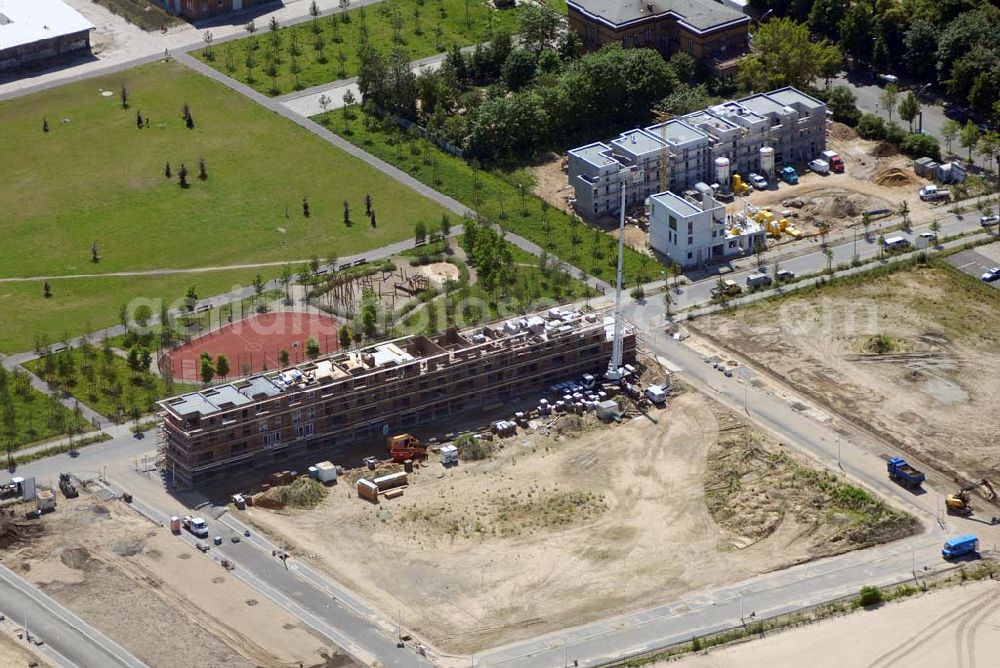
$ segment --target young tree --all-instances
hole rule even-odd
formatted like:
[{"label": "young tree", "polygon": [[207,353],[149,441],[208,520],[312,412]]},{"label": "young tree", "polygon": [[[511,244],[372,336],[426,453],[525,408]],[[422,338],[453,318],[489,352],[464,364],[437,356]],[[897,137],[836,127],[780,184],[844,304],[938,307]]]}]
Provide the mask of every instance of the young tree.
[{"label": "young tree", "polygon": [[47,120],[47,118],[43,117],[43,124],[42,128],[44,133],[48,133],[49,131],[49,126]]},{"label": "young tree", "polygon": [[370,193],[366,193],[364,200],[365,204],[365,215],[370,215],[372,210],[372,201]]},{"label": "young tree", "polygon": [[189,311],[193,311],[198,301],[198,297],[197,292],[195,286],[191,286],[186,290],[185,297],[186,307]]},{"label": "young tree", "polygon": [[972,155],[978,144],[980,139],[980,132],[977,126],[969,119],[961,130],[959,136],[959,145],[968,150],[968,162],[972,164]]},{"label": "young tree", "polygon": [[374,209],[372,209],[369,216],[370,224],[372,228],[376,228],[377,224],[376,213]]},{"label": "young tree", "polygon": [[265,283],[262,277],[258,272],[255,276],[252,282],[253,287],[255,295],[259,298],[263,294]]},{"label": "young tree", "polygon": [[308,197],[304,195],[302,201],[302,210],[304,218],[309,218],[311,214],[310,206],[309,202]]},{"label": "young tree", "polygon": [[320,106],[324,113],[328,113],[329,107],[332,103],[332,99],[323,93],[318,100]]},{"label": "young tree", "polygon": [[427,233],[426,226],[423,221],[418,221],[415,225],[415,242],[420,245],[426,241]]},{"label": "young tree", "polygon": [[314,19],[319,16],[320,12],[319,8],[315,0],[310,3],[309,12]]},{"label": "young tree", "polygon": [[52,290],[49,282],[46,280],[43,285],[43,296],[47,299],[52,297]]},{"label": "young tree", "polygon": [[349,349],[351,342],[351,335],[350,328],[346,325],[341,325],[339,332],[339,338],[338,343],[341,349]]},{"label": "young tree", "polygon": [[909,125],[910,132],[913,132],[913,124],[920,112],[920,104],[914,92],[911,90],[904,95],[902,100],[899,104],[899,115],[902,120],[906,121]]},{"label": "young tree", "polygon": [[946,143],[948,154],[952,154],[952,148],[953,144],[958,137],[962,129],[961,124],[951,118],[944,121],[941,127],[941,133]]},{"label": "young tree", "polygon": [[350,208],[348,200],[344,200],[343,205],[343,221],[346,226],[351,227]]},{"label": "young tree", "polygon": [[205,160],[201,158],[199,160],[199,179],[203,181],[207,180],[208,177]]},{"label": "young tree", "polygon": [[284,367],[289,365],[290,357],[289,351],[286,349],[281,349],[278,356],[280,365]]},{"label": "young tree", "polygon": [[907,200],[903,200],[900,204],[898,208],[898,212],[902,219],[903,228],[908,230],[910,226],[909,221],[909,214],[910,212]]},{"label": "young tree", "polygon": [[880,103],[887,113],[888,121],[892,122],[892,114],[897,105],[899,97],[899,90],[897,84],[889,83],[881,93],[879,98]]},{"label": "young tree", "polygon": [[446,240],[450,237],[451,225],[449,217],[445,212],[442,216],[440,224],[440,230],[442,238]]},{"label": "young tree", "polygon": [[125,85],[122,83],[119,94],[121,107],[123,110],[127,110],[129,107],[129,92]]},{"label": "young tree", "polygon": [[95,240],[92,244],[91,253],[91,263],[99,263],[101,258],[99,254],[98,246]]},{"label": "young tree", "polygon": [[290,300],[289,287],[294,275],[293,270],[290,264],[286,263],[282,268],[280,276],[280,280],[284,286],[286,302]]},{"label": "young tree", "polygon": [[164,169],[164,176],[168,179],[172,177],[171,167],[169,162],[167,162]]},{"label": "young tree", "polygon": [[762,266],[762,260],[763,254],[766,249],[766,247],[764,243],[761,239],[757,239],[754,244],[753,250],[756,260],[758,267]]},{"label": "young tree", "polygon": [[885,243],[885,236],[880,234],[877,240],[879,250],[879,254],[880,260],[883,256]]},{"label": "young tree", "polygon": [[137,128],[141,130],[143,127],[143,118],[141,114],[141,110],[137,110],[136,113],[136,122]]},{"label": "young tree", "polygon": [[862,220],[861,220],[864,231],[864,235],[867,241],[868,237],[869,239],[871,224],[872,226],[872,219],[871,214],[866,211],[862,215]]},{"label": "young tree", "polygon": [[203,35],[203,40],[206,44],[205,53],[206,58],[210,61],[214,61],[214,54],[212,50],[212,45],[214,40],[214,36],[210,30],[206,30]]},{"label": "young tree", "polygon": [[178,174],[178,182],[181,188],[189,188],[188,175],[188,171],[182,162]]},{"label": "young tree", "polygon": [[215,368],[216,372],[224,381],[230,372],[230,365],[227,356],[221,353],[217,358]]},{"label": "young tree", "polygon": [[318,341],[313,337],[309,337],[306,342],[306,352],[307,356],[311,359],[317,358],[320,354],[320,346]]},{"label": "young tree", "polygon": [[210,357],[209,358],[205,352],[205,356],[201,358],[200,369],[200,376],[203,383],[206,384],[210,383],[213,379],[216,371],[214,366]]}]

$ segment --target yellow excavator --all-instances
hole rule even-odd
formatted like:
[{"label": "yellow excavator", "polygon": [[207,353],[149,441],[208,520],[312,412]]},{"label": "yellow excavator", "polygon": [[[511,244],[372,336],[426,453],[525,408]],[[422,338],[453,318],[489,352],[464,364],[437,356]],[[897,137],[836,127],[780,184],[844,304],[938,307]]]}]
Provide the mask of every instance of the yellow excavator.
[{"label": "yellow excavator", "polygon": [[961,488],[956,494],[946,496],[946,506],[949,513],[968,515],[972,513],[972,509],[970,501],[970,492],[981,487],[985,487],[988,492],[987,499],[991,501],[998,496],[992,485],[985,479],[975,482],[973,482]]}]

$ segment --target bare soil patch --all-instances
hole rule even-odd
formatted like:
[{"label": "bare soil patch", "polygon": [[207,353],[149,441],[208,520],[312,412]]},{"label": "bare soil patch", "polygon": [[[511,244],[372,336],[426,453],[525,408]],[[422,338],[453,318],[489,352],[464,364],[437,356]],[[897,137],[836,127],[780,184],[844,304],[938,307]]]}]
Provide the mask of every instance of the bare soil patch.
[{"label": "bare soil patch", "polygon": [[[711,452],[719,443],[720,423],[733,419],[704,395],[688,391],[672,401],[670,407],[612,426],[599,425],[591,415],[509,438],[492,458],[445,469],[433,461],[415,470],[402,497],[373,505],[357,498],[351,486],[333,493],[313,511],[247,509],[242,515],[259,528],[282,539],[297,554],[370,599],[380,609],[401,611],[403,626],[447,652],[466,653],[642,607],[704,587],[737,580],[830,552],[825,543],[837,530],[815,532],[816,516],[800,513],[791,493],[753,499],[763,513],[779,512],[762,533],[736,515],[722,518],[705,495]],[[788,452],[758,433],[754,438],[769,452]],[[757,485],[767,485],[771,474],[766,468],[755,472]]]},{"label": "bare soil patch", "polygon": [[926,460],[953,479],[1000,478],[1000,449],[994,437],[1000,428],[1000,417],[994,407],[1000,368],[1000,293],[944,264],[906,270],[875,278],[863,277],[765,302],[736,312],[693,323],[691,330],[746,358],[846,420],[864,426],[893,445]]},{"label": "bare soil patch", "polygon": [[530,167],[526,170],[535,178],[535,185],[533,193],[548,202],[552,206],[567,213],[572,211],[569,201],[574,195],[573,188],[567,183],[567,175],[563,168],[563,157],[553,153],[543,162],[536,166]]},{"label": "bare soil patch", "polygon": [[25,534],[0,554],[0,560],[151,666],[299,666],[322,666],[338,654],[284,610],[257,593],[161,527],[155,526],[118,501],[104,502],[85,490],[77,500],[59,499],[58,509],[35,523],[42,528]]}]

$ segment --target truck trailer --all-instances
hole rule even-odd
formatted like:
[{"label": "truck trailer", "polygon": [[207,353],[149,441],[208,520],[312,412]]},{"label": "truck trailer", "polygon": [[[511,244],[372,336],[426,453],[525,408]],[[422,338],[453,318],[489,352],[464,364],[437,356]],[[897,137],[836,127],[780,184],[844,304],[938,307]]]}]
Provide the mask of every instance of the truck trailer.
[{"label": "truck trailer", "polygon": [[925,474],[911,466],[902,457],[891,457],[887,462],[887,469],[890,479],[898,483],[907,488],[913,488],[918,487],[925,481]]}]

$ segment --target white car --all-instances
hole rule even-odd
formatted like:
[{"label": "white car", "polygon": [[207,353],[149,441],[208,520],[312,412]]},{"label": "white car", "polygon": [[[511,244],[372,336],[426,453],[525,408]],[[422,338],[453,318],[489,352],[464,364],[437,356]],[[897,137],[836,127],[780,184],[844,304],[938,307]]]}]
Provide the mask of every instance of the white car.
[{"label": "white car", "polygon": [[768,183],[766,179],[762,176],[752,172],[749,176],[749,180],[750,182],[756,190],[766,190],[768,187]]},{"label": "white car", "polygon": [[897,84],[899,80],[897,76],[890,74],[878,74],[878,78],[889,83]]},{"label": "white car", "polygon": [[981,226],[985,227],[990,226],[997,225],[1000,221],[1000,215],[990,215],[981,217],[980,222]]}]

